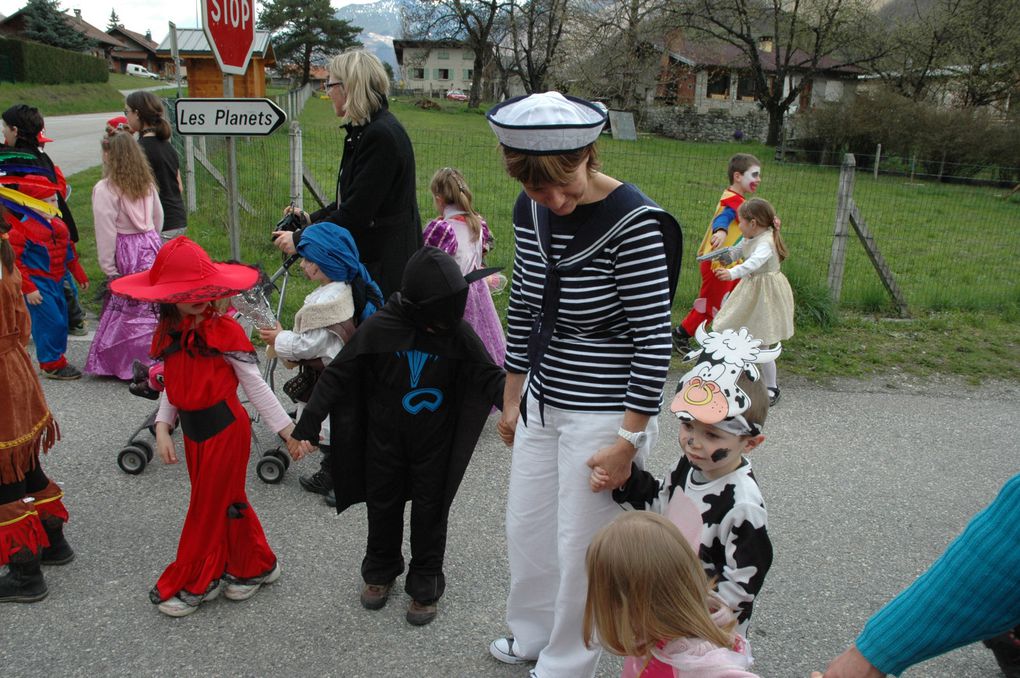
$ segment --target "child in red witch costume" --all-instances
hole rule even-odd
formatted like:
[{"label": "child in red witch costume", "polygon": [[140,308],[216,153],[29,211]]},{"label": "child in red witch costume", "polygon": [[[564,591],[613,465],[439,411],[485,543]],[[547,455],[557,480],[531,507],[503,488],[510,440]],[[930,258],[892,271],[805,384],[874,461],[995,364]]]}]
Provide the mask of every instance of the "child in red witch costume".
[{"label": "child in red witch costume", "polygon": [[245,492],[246,467],[250,453],[251,423],[237,395],[238,382],[270,428],[288,440],[293,424],[257,370],[256,353],[246,333],[233,318],[220,314],[211,303],[250,288],[258,281],[258,270],[244,265],[216,263],[193,241],[181,235],[162,246],[151,269],[111,281],[111,291],[121,296],[160,304],[160,321],[153,339],[151,357],[164,361],[164,390],[156,420],[157,451],[165,463],[178,462],[171,434],[173,418],[179,417],[185,443],[185,453],[191,485],[190,501],[175,560],[162,574],[149,596],[164,614],[177,617],[193,613],[201,603],[217,597],[222,589],[227,599],[244,600],[255,594],[261,585],[275,582],[281,569]]},{"label": "child in red witch costume", "polygon": [[[0,565],[8,564],[8,572],[0,578],[0,602],[33,602],[44,599],[48,592],[40,565],[61,565],[73,561],[74,552],[63,537],[63,524],[69,519],[61,488],[44,474],[40,465],[39,453],[47,451],[59,438],[59,429],[48,407],[30,357],[25,348],[30,338],[30,320],[22,292],[20,275],[8,237],[10,225],[3,217],[7,210],[0,206],[0,402],[4,403],[4,414],[0,418]],[[3,189],[4,201],[16,196],[18,201],[28,206],[45,207],[19,193]]]}]

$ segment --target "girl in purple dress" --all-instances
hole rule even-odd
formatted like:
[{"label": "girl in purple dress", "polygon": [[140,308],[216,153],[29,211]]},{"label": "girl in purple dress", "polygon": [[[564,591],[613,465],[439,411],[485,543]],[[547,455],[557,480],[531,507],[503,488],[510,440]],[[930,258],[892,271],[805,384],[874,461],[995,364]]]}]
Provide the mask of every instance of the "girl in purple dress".
[{"label": "girl in purple dress", "polygon": [[[101,268],[108,280],[151,268],[161,244],[160,234],[164,215],[150,167],[140,147],[129,133],[118,132],[101,140],[104,164],[104,176],[94,187],[92,197],[98,259]],[[113,376],[126,381],[132,379],[132,363],[137,359],[148,365],[152,362],[148,356],[157,320],[152,304],[116,296],[107,296],[85,366],[86,373]]]},{"label": "girl in purple dress", "polygon": [[[491,249],[493,238],[485,221],[472,207],[472,195],[461,173],[454,168],[442,168],[433,175],[430,187],[439,216],[428,224],[423,233],[424,245],[440,248],[455,258],[464,274],[483,267],[483,256]],[[488,278],[476,281],[470,284],[464,318],[479,336],[496,365],[503,366],[506,344],[503,328],[491,297],[492,289],[506,283],[504,277],[494,274]]]}]

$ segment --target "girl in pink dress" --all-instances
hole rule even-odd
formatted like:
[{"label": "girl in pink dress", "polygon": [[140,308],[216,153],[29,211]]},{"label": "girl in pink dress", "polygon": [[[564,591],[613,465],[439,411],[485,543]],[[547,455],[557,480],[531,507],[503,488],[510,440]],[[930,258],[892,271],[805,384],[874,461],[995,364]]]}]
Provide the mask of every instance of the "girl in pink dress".
[{"label": "girl in pink dress", "polygon": [[[465,275],[483,266],[483,256],[491,249],[493,238],[485,221],[472,207],[472,195],[459,171],[452,168],[442,168],[433,175],[430,187],[439,216],[428,224],[423,233],[424,245],[436,247],[452,255]],[[464,318],[480,337],[494,363],[503,366],[506,348],[504,331],[492,299],[492,290],[506,282],[498,273],[488,278],[476,281],[470,284]]]},{"label": "girl in pink dress", "polygon": [[588,647],[597,641],[612,653],[626,656],[621,678],[757,678],[748,669],[753,661],[745,639],[735,632],[736,618],[720,599],[713,594],[697,555],[678,527],[661,515],[645,511],[626,512],[600,531],[589,546],[586,558],[588,590],[583,620],[583,636]]},{"label": "girl in pink dress", "polygon": [[[164,215],[149,164],[134,138],[128,132],[116,132],[101,140],[104,164],[103,178],[93,187],[92,200],[97,251],[100,266],[108,281],[126,275],[150,269],[161,246],[160,234]],[[111,376],[124,380],[132,379],[132,365],[135,359],[150,365],[149,351],[157,324],[154,304],[107,294],[84,369],[88,374]]]}]

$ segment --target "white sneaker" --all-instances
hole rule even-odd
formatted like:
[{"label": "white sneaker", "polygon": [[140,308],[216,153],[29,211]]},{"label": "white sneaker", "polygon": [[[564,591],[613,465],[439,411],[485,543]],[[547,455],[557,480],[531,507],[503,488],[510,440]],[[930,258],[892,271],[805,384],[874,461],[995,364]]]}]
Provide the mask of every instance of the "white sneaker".
[{"label": "white sneaker", "polygon": [[262,577],[248,580],[244,580],[244,583],[238,582],[228,582],[224,591],[224,596],[228,599],[236,601],[246,600],[253,596],[259,589],[263,585],[271,584],[280,578],[281,570],[278,560],[272,571]]},{"label": "white sneaker", "polygon": [[171,617],[182,617],[187,616],[197,611],[198,607],[201,603],[216,599],[219,595],[223,587],[221,580],[217,580],[212,588],[194,605],[188,603],[179,596],[174,596],[160,603],[158,606],[159,611]]},{"label": "white sneaker", "polygon": [[535,660],[521,656],[515,652],[516,644],[513,637],[505,637],[496,639],[490,643],[489,650],[492,656],[503,663],[515,665],[530,662]]}]

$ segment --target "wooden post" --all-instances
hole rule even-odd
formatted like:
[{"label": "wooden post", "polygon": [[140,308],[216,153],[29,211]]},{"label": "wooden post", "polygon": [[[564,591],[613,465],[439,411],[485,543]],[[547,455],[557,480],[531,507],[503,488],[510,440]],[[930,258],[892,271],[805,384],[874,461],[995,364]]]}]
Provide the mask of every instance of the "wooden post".
[{"label": "wooden post", "polygon": [[893,274],[884,259],[852,197],[849,201],[849,218],[868,256],[877,272],[883,284],[894,300],[902,317],[909,317],[909,312],[906,299],[895,280]]},{"label": "wooden post", "polygon": [[879,169],[882,149],[882,145],[880,142],[877,146],[874,164],[874,177],[877,181],[879,174]]},{"label": "wooden post", "polygon": [[[232,258],[236,261],[241,261],[240,240],[239,197],[238,187],[237,164],[235,140],[232,136],[225,137],[227,149],[227,174],[226,179],[227,205],[228,215],[227,224]],[[224,87],[224,97],[229,98],[234,97],[234,78],[230,75],[223,75]]]},{"label": "wooden post", "polygon": [[838,303],[840,299],[849,230],[850,209],[852,200],[856,162],[853,154],[849,153],[845,155],[841,170],[837,198],[837,205],[832,248],[829,265],[828,278],[828,285],[833,302]]}]

